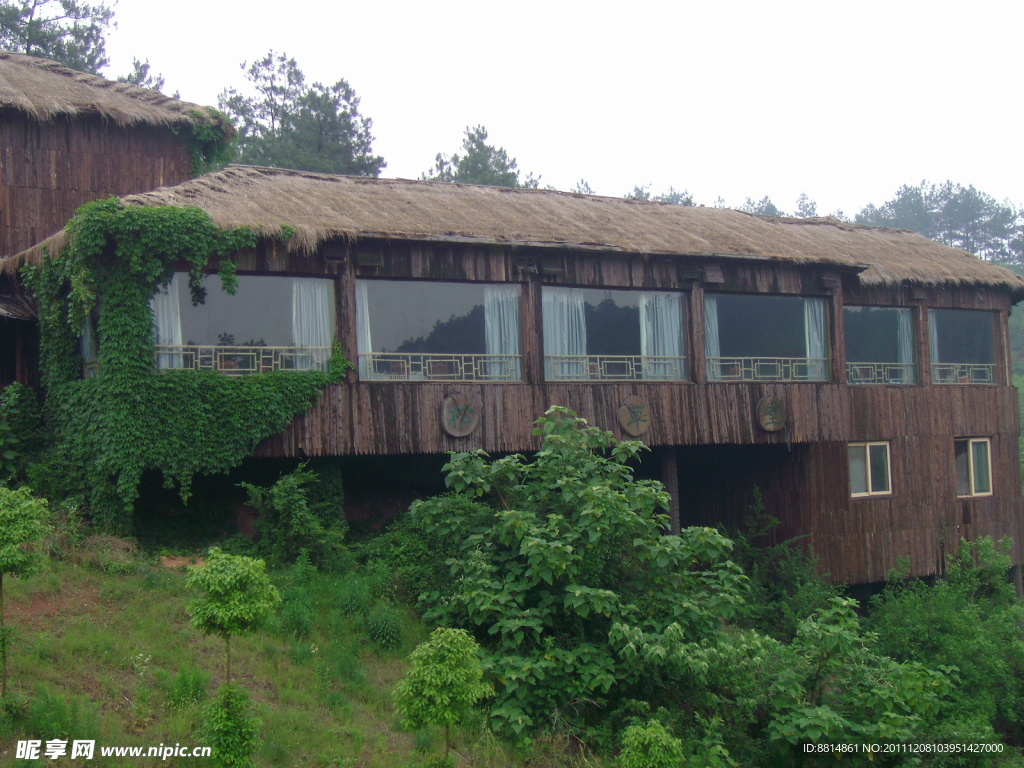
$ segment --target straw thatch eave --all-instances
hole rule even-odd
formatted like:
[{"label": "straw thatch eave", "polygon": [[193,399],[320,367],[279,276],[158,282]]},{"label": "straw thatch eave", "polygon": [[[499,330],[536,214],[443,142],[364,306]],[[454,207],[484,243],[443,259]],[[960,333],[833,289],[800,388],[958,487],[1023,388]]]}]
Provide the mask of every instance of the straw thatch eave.
[{"label": "straw thatch eave", "polygon": [[[1011,271],[908,231],[856,225],[831,218],[798,219],[762,217],[733,210],[683,206],[535,189],[514,189],[404,180],[338,176],[242,166],[234,166],[175,186],[124,198],[125,205],[201,207],[221,228],[248,227],[264,238],[279,238],[285,223],[297,233],[288,242],[288,249],[314,254],[327,239],[444,242],[672,257],[756,260],[857,271],[862,285],[901,285],[994,287],[1010,291],[1017,298],[1024,298],[1024,280]],[[63,247],[65,234],[59,233],[34,248],[5,261],[2,268],[10,274],[27,261],[38,261],[45,246],[54,255]]]},{"label": "straw thatch eave", "polygon": [[221,118],[210,108],[172,98],[153,90],[108,80],[95,75],[79,72],[57,62],[27,55],[0,51],[0,110],[21,113],[43,123],[62,117],[96,116],[120,126],[143,125],[166,126],[194,124],[198,122],[220,122]]}]

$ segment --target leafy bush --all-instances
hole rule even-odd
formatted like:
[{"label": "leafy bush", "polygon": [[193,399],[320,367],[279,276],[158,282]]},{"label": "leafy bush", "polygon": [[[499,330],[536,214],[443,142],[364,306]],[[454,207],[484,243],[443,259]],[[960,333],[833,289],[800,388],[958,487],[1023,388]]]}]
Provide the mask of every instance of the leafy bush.
[{"label": "leafy bush", "polygon": [[401,619],[394,607],[387,603],[381,602],[376,605],[369,613],[366,620],[368,633],[375,644],[384,649],[394,649],[401,643],[402,633]]},{"label": "leafy bush", "polygon": [[1008,538],[998,544],[988,537],[972,542],[962,541],[958,553],[950,558],[947,577],[930,585],[920,581],[905,583],[894,581],[874,600],[869,624],[879,637],[879,649],[896,659],[956,667],[954,692],[943,708],[935,728],[959,733],[973,727],[978,740],[997,735],[1013,746],[1024,747],[1024,641],[1020,629],[1024,624],[1024,607],[1017,598],[1008,577],[1012,544]]},{"label": "leafy bush", "polygon": [[213,764],[222,768],[252,768],[254,764],[253,756],[258,748],[260,723],[253,715],[248,694],[243,688],[226,683],[219,689],[215,698],[204,711],[203,744],[211,747],[211,757]]},{"label": "leafy bush", "polygon": [[619,757],[619,762],[622,768],[682,768],[685,759],[682,742],[674,736],[657,720],[650,720],[642,725],[634,725],[625,729],[621,738],[622,750]]},{"label": "leafy bush", "polygon": [[0,402],[0,479],[21,478],[27,466],[38,454],[42,449],[44,441],[42,425],[42,414],[36,394],[32,389],[15,381],[4,388]]},{"label": "leafy bush", "polygon": [[491,688],[482,682],[483,670],[478,656],[479,646],[465,630],[437,628],[427,641],[417,646],[409,657],[410,666],[406,675],[395,687],[395,703],[404,728],[415,729],[428,725],[444,726],[446,744],[445,757],[447,758],[451,744],[450,727],[460,724],[471,711],[476,702],[492,694]]},{"label": "leafy bush", "polygon": [[765,513],[763,499],[759,488],[754,487],[754,502],[749,509],[743,529],[731,533],[735,545],[734,558],[740,565],[750,581],[750,590],[739,619],[744,625],[785,641],[793,640],[801,621],[816,612],[827,608],[831,599],[840,596],[842,590],[828,582],[817,570],[814,556],[804,552],[799,541],[795,539],[784,541],[776,545],[764,544],[769,532],[780,524],[777,519]]},{"label": "leafy bush", "polygon": [[15,491],[0,485],[0,698],[6,697],[8,676],[7,655],[10,636],[4,624],[3,597],[3,578],[7,575],[24,578],[32,575],[42,567],[42,543],[50,529],[46,522],[49,515],[47,500],[33,497],[31,489],[25,486]]},{"label": "leafy bush", "polygon": [[570,712],[608,708],[614,698],[655,696],[665,686],[660,670],[643,659],[643,648],[657,644],[665,632],[682,642],[695,642],[718,631],[721,621],[736,616],[746,581],[729,556],[732,543],[710,528],[690,528],[675,536],[666,535],[668,497],[660,483],[634,479],[629,465],[646,449],[638,442],[617,442],[610,433],[589,426],[569,410],[555,407],[537,422],[536,433],[542,436],[542,448],[530,461],[518,454],[492,461],[483,452],[454,454],[446,467],[448,486],[456,493],[413,504],[410,514],[418,527],[441,542],[440,551],[455,551],[448,591],[428,594],[428,617],[442,624],[469,626],[485,644],[485,663],[499,685],[493,713],[496,728],[518,734]]},{"label": "leafy bush", "polygon": [[312,633],[314,628],[316,613],[312,596],[306,587],[290,588],[285,592],[281,603],[282,607],[278,619],[278,627],[283,634],[298,639],[308,638]]},{"label": "leafy bush", "polygon": [[280,595],[267,576],[264,561],[225,553],[211,547],[205,566],[190,566],[187,586],[198,591],[200,596],[190,601],[187,608],[192,617],[192,626],[207,634],[220,636],[225,642],[226,681],[230,682],[230,638],[234,635],[247,634],[261,624],[280,602]]},{"label": "leafy bush", "polygon": [[206,699],[211,677],[210,673],[194,665],[186,664],[171,678],[166,672],[158,671],[153,674],[158,685],[165,690],[170,707],[174,709],[184,709],[199,703]]},{"label": "leafy bush", "polygon": [[296,470],[283,476],[268,489],[247,483],[241,484],[248,494],[248,503],[257,509],[261,516],[257,523],[259,534],[256,544],[258,551],[273,562],[283,565],[294,562],[303,550],[314,562],[320,564],[329,563],[337,558],[337,553],[344,548],[345,523],[343,516],[332,502],[320,500],[319,504],[311,504],[307,486],[318,482],[317,474],[307,470],[304,463]]},{"label": "leafy bush", "polygon": [[362,576],[351,576],[344,581],[337,592],[336,601],[337,606],[343,616],[350,617],[358,616],[363,617],[368,615],[372,601],[372,594],[370,586]]},{"label": "leafy bush", "polygon": [[98,735],[99,727],[97,714],[88,701],[82,697],[69,699],[60,694],[52,693],[47,688],[39,687],[28,706],[26,722],[26,731],[38,738],[53,739],[94,739]]},{"label": "leafy bush", "polygon": [[[411,513],[400,517],[388,530],[372,539],[363,549],[361,559],[384,567],[397,588],[398,594],[408,600],[429,607],[434,596],[455,594],[455,586],[449,561],[460,554],[461,543],[452,537],[425,527]],[[480,506],[473,498],[460,494],[446,496],[444,504],[451,514],[465,520],[476,517],[481,525],[484,521]]]}]

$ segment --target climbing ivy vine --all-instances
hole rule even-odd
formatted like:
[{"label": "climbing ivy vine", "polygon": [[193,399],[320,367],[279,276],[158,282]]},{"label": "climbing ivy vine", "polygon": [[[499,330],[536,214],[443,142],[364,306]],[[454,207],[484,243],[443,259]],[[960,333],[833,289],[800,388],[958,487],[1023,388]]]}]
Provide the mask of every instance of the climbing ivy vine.
[{"label": "climbing ivy vine", "polygon": [[[256,235],[247,229],[222,230],[199,208],[125,206],[117,198],[85,204],[67,226],[68,244],[58,258],[45,257],[41,265],[26,265],[22,272],[39,308],[42,377],[47,396],[46,411],[54,445],[34,473],[34,483],[45,485],[51,494],[81,493],[90,501],[95,519],[110,530],[125,531],[129,526],[143,471],[154,468],[186,501],[194,475],[224,472],[240,463],[261,440],[280,431],[315,402],[323,386],[343,378],[350,366],[337,345],[328,371],[279,371],[232,378],[212,371],[156,370],[152,315],[149,302],[158,289],[169,282],[179,262],[187,263],[193,302],[202,301],[201,274],[213,265],[219,268],[223,288],[232,294],[237,284],[231,254],[256,245]],[[99,344],[98,375],[82,381],[78,342],[85,318],[94,316]]]},{"label": "climbing ivy vine", "polygon": [[222,168],[235,159],[237,152],[237,140],[231,118],[219,110],[208,108],[204,111],[192,110],[188,113],[194,122],[185,130],[187,143],[192,159],[192,176],[199,176],[205,173]]}]

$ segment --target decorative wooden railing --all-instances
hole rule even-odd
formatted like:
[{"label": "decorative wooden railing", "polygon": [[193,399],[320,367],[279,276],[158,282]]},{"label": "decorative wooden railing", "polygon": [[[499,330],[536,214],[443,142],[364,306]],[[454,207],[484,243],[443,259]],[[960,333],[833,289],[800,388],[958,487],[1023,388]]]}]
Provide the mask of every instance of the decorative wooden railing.
[{"label": "decorative wooden railing", "polygon": [[474,381],[521,381],[521,357],[517,355],[487,354],[380,353],[358,355],[360,378],[366,380]]},{"label": "decorative wooden railing", "polygon": [[995,384],[995,364],[932,363],[932,383],[945,385],[956,384]]},{"label": "decorative wooden railing", "polygon": [[848,384],[855,384],[911,385],[916,383],[916,365],[911,363],[877,362],[847,362],[846,368]]},{"label": "decorative wooden railing", "polygon": [[650,356],[598,356],[576,355],[545,355],[545,376],[548,381],[576,381],[585,380],[608,381],[644,380],[661,381],[681,381],[686,379],[686,357]]},{"label": "decorative wooden railing", "polygon": [[785,382],[826,381],[829,377],[829,360],[824,358],[776,358],[718,357],[707,359],[707,376],[709,381],[718,382],[743,381]]},{"label": "decorative wooden railing", "polygon": [[157,344],[156,349],[157,368],[162,369],[213,370],[232,375],[239,375],[284,370],[296,371],[313,370],[326,371],[332,352],[332,347],[235,346],[191,345],[169,345]]}]

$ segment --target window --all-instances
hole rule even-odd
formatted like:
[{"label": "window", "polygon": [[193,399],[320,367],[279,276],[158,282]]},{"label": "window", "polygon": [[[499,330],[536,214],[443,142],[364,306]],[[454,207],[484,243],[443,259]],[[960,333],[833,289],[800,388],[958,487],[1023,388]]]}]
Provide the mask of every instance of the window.
[{"label": "window", "polygon": [[447,380],[514,381],[521,379],[520,337],[521,285],[514,284],[458,283],[426,281],[358,280],[356,285],[357,327],[360,380]]},{"label": "window", "polygon": [[855,306],[845,306],[844,314],[847,379],[849,384],[915,384],[916,378],[912,314],[910,309]]},{"label": "window", "polygon": [[929,314],[929,327],[932,379],[935,384],[995,384],[995,313],[987,311],[948,309],[930,309]]},{"label": "window", "polygon": [[888,442],[866,442],[848,444],[848,452],[851,496],[855,497],[891,494],[891,478]]},{"label": "window", "polygon": [[685,353],[685,301],[682,293],[558,287],[544,286],[542,290],[543,334],[545,362],[545,379],[553,381],[580,380],[684,380],[686,376]]},{"label": "window", "polygon": [[705,294],[705,338],[708,381],[826,381],[829,377],[829,362],[825,299],[788,296],[723,294]]},{"label": "window", "polygon": [[957,497],[987,496],[992,494],[992,487],[990,457],[990,440],[986,438],[963,438],[954,440],[954,450],[957,492]]},{"label": "window", "polygon": [[217,275],[204,276],[201,284],[207,291],[203,303],[193,304],[186,273],[176,273],[170,284],[152,298],[158,367],[220,370],[225,373],[237,374],[282,370],[326,370],[331,355],[335,324],[334,283],[332,279],[273,276],[239,275],[237,292],[231,296],[222,290]]}]

